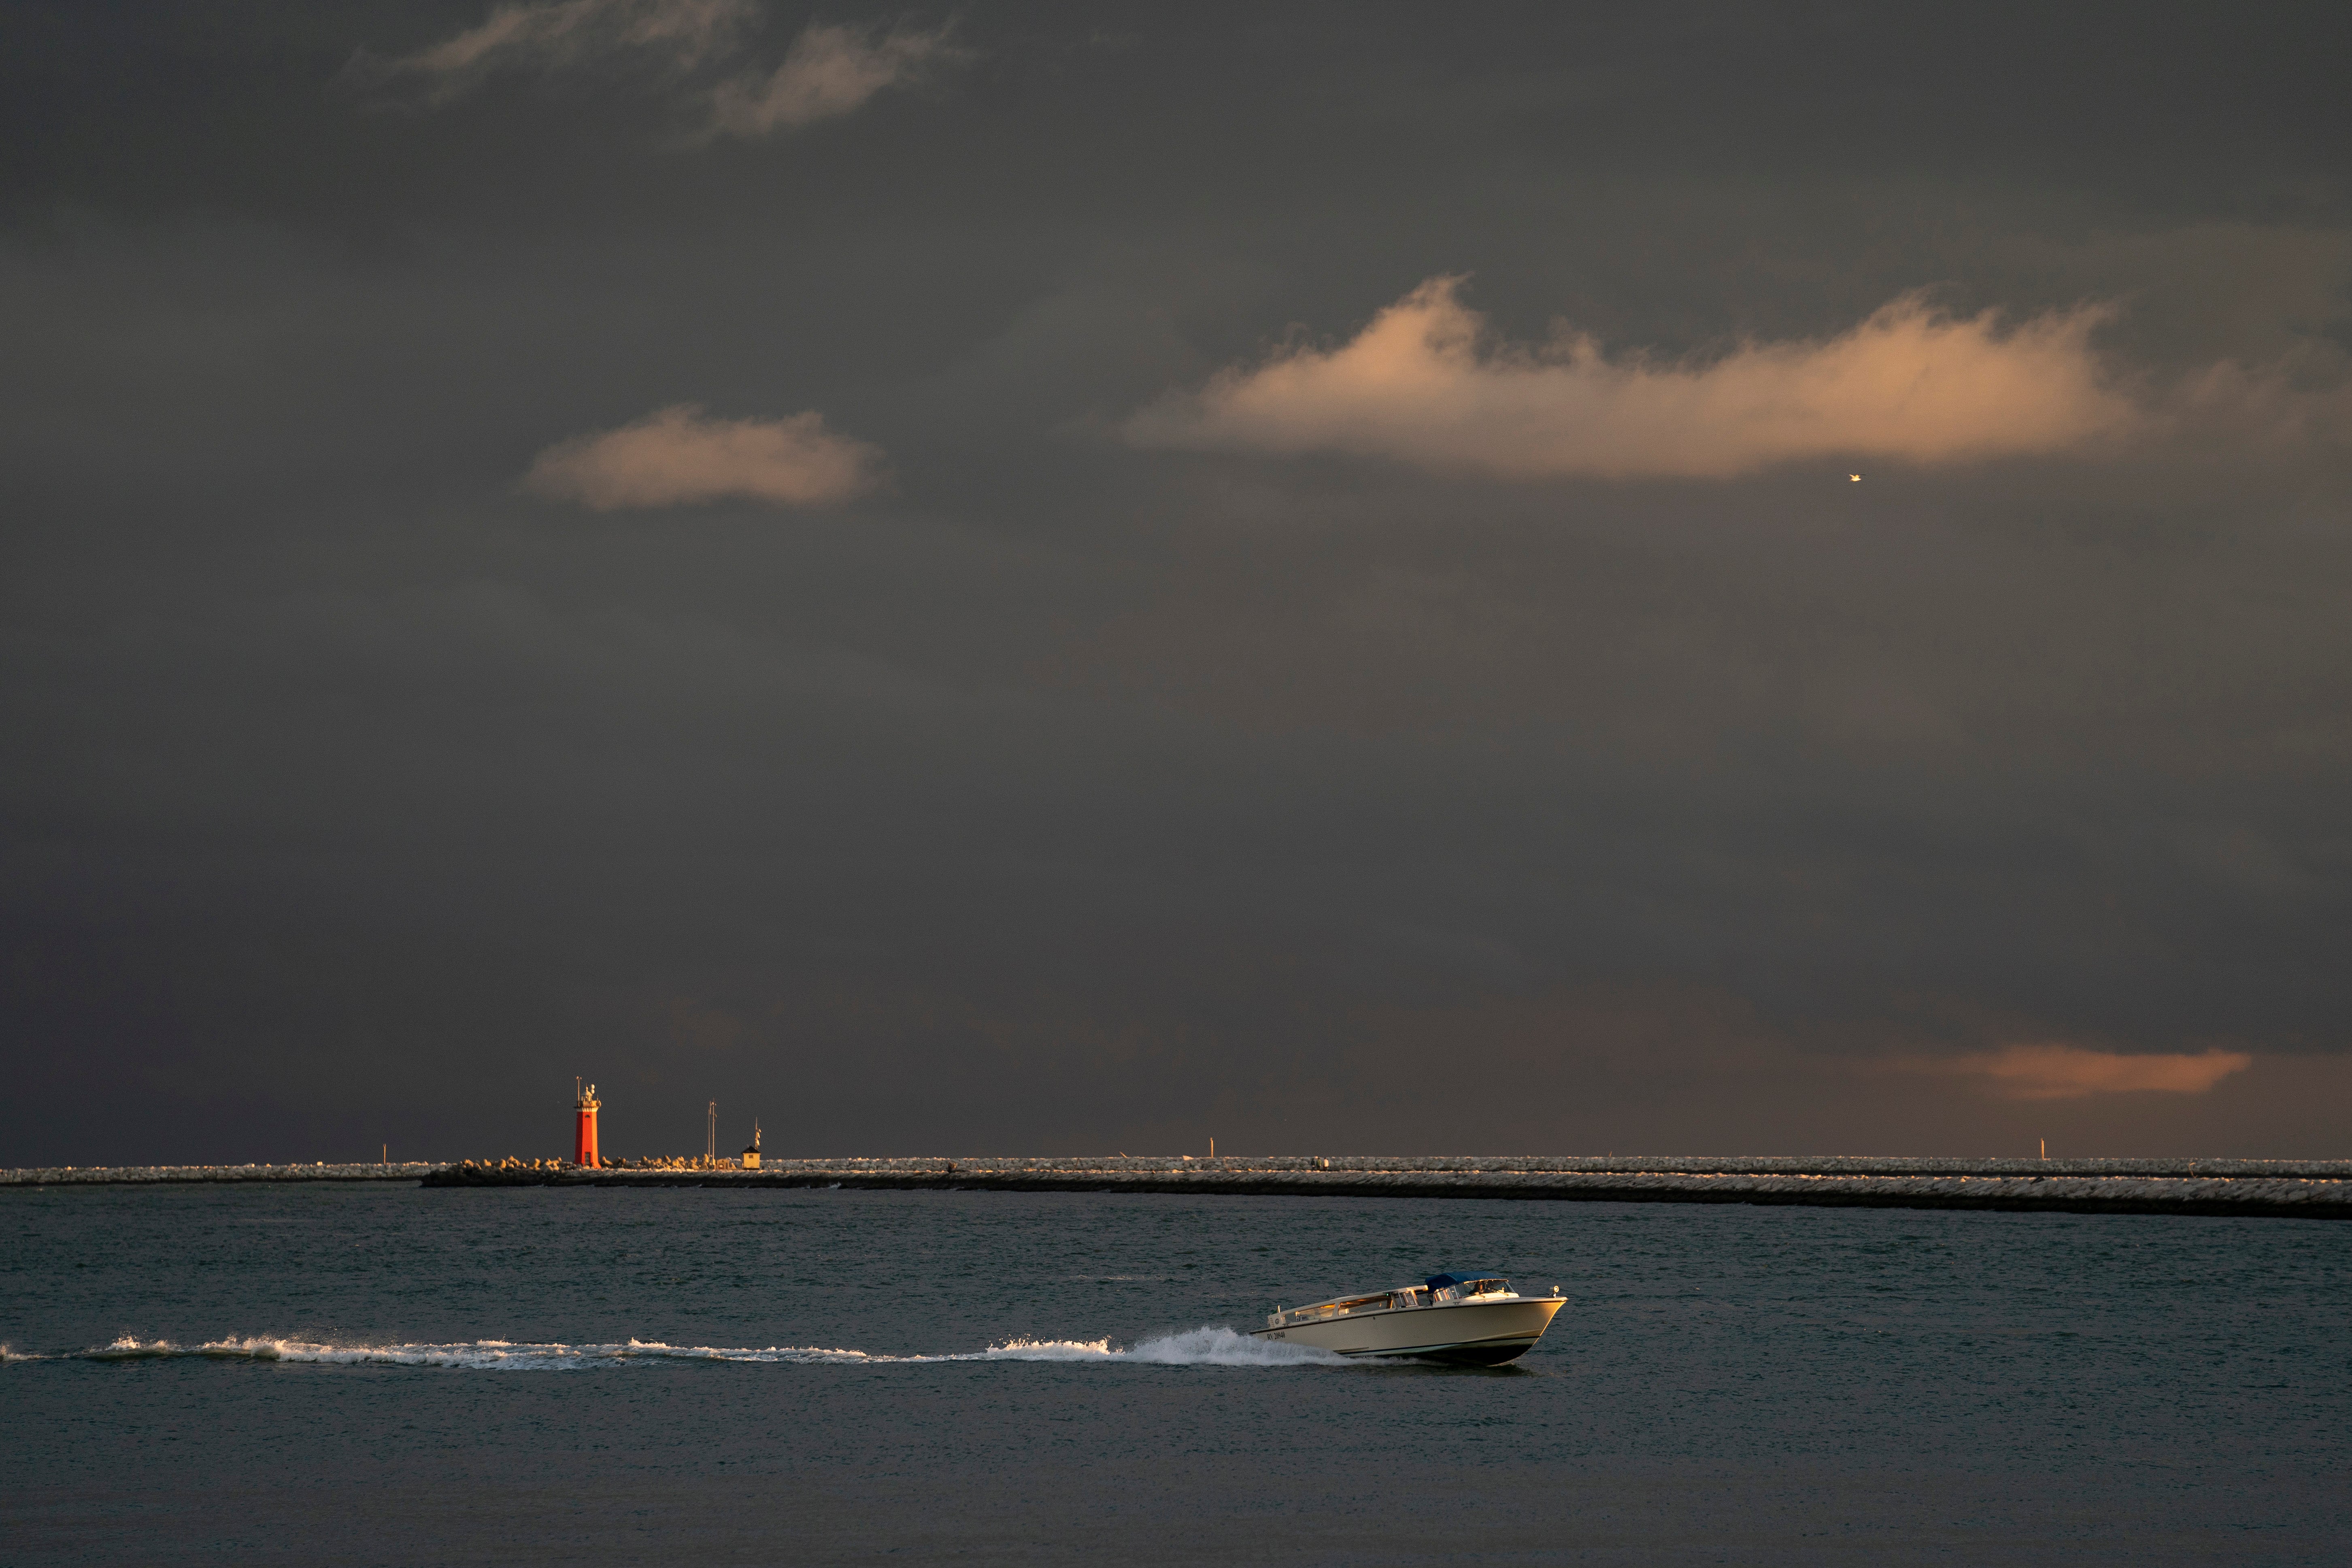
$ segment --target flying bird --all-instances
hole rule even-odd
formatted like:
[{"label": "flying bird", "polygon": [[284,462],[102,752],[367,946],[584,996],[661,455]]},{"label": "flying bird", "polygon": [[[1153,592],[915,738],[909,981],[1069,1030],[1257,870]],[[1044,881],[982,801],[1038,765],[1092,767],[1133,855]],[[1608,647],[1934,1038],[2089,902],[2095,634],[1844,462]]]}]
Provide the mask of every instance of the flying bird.
[{"label": "flying bird", "polygon": [[1851,482],[1859,482],[1862,477],[1858,474],[1850,474],[1849,477]]}]

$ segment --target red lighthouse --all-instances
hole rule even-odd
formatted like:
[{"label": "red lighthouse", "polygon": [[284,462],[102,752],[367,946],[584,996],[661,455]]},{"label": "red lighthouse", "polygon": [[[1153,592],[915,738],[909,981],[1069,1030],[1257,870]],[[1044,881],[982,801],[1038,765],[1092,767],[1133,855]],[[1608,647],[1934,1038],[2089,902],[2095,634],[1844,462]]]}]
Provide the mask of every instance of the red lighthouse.
[{"label": "red lighthouse", "polygon": [[575,1165],[599,1167],[597,1113],[600,1108],[594,1085],[590,1084],[582,1089],[575,1078],[576,1106]]}]

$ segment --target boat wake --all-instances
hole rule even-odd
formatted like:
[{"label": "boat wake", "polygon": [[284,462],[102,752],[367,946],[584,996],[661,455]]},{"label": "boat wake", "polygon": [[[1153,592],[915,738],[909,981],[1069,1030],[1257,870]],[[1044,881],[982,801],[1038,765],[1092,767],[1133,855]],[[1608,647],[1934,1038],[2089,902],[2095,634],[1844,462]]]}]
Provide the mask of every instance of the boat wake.
[{"label": "boat wake", "polygon": [[484,1340],[467,1342],[340,1345],[276,1338],[249,1338],[186,1344],[125,1337],[110,1344],[60,1356],[9,1354],[10,1361],[73,1360],[107,1363],[191,1358],[345,1365],[389,1365],[500,1371],[572,1371],[694,1362],[851,1365],[922,1364],[984,1362],[1120,1363],[1174,1366],[1274,1367],[1356,1364],[1346,1358],[1305,1345],[1263,1342],[1223,1327],[1203,1327],[1116,1347],[1108,1339],[1092,1341],[1013,1339],[979,1352],[889,1356],[849,1349],[813,1347],[725,1348],[640,1342],[596,1344],[535,1343]]},{"label": "boat wake", "polygon": [[1306,1345],[1264,1341],[1223,1327],[1204,1327],[1139,1342],[1126,1350],[1114,1350],[1108,1342],[1055,1342],[1013,1341],[972,1357],[911,1358],[1078,1361],[1096,1360],[1171,1365],[1255,1366],[1352,1365],[1349,1358]]}]

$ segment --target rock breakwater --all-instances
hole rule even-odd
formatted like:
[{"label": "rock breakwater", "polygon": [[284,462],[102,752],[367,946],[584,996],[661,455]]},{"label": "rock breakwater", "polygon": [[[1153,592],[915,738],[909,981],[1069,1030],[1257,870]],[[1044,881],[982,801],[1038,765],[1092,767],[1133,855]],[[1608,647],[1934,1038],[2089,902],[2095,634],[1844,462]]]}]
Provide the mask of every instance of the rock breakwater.
[{"label": "rock breakwater", "polygon": [[415,1182],[444,1167],[435,1161],[381,1163],[322,1163],[224,1165],[42,1167],[0,1170],[0,1187],[19,1186],[161,1184],[307,1182]]},{"label": "rock breakwater", "polygon": [[547,1184],[571,1186],[832,1187],[900,1190],[1079,1191],[1246,1195],[1506,1198],[1538,1200],[1725,1203],[2352,1218],[2352,1161],[1985,1161],[1805,1157],[1622,1160],[1301,1157],[1158,1158],[769,1160],[757,1171],[675,1163],[629,1170],[455,1168],[425,1178],[428,1185]]},{"label": "rock breakwater", "polygon": [[1505,1157],[1234,1156],[1216,1159],[1110,1156],[1047,1158],[992,1157],[774,1160],[753,1171],[682,1159],[651,1158],[593,1169],[557,1160],[516,1158],[450,1164],[102,1168],[0,1171],[0,1187],[259,1181],[412,1181],[426,1186],[809,1188],[1374,1197],[1437,1197],[1574,1201],[1718,1203],[2352,1219],[2352,1161],[1906,1159],[1855,1156],[1769,1157]]}]

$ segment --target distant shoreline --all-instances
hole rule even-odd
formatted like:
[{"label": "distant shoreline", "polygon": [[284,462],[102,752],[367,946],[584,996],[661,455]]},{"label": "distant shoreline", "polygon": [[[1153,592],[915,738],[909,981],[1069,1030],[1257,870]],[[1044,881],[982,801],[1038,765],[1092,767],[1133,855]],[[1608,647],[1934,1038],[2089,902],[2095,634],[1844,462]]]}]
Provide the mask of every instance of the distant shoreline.
[{"label": "distant shoreline", "polygon": [[0,1171],[0,1188],[314,1182],[414,1182],[430,1187],[765,1188],[1034,1192],[1113,1192],[1187,1195],[1469,1198],[1555,1201],[1726,1203],[1819,1206],[2352,1219],[2352,1161],[2140,1160],[1960,1160],[1834,1156],[1569,1158],[1231,1156],[1215,1160],[1123,1157],[1038,1159],[1003,1157],[770,1160],[757,1172],[723,1167],[581,1168],[554,1162],[54,1168]]}]

